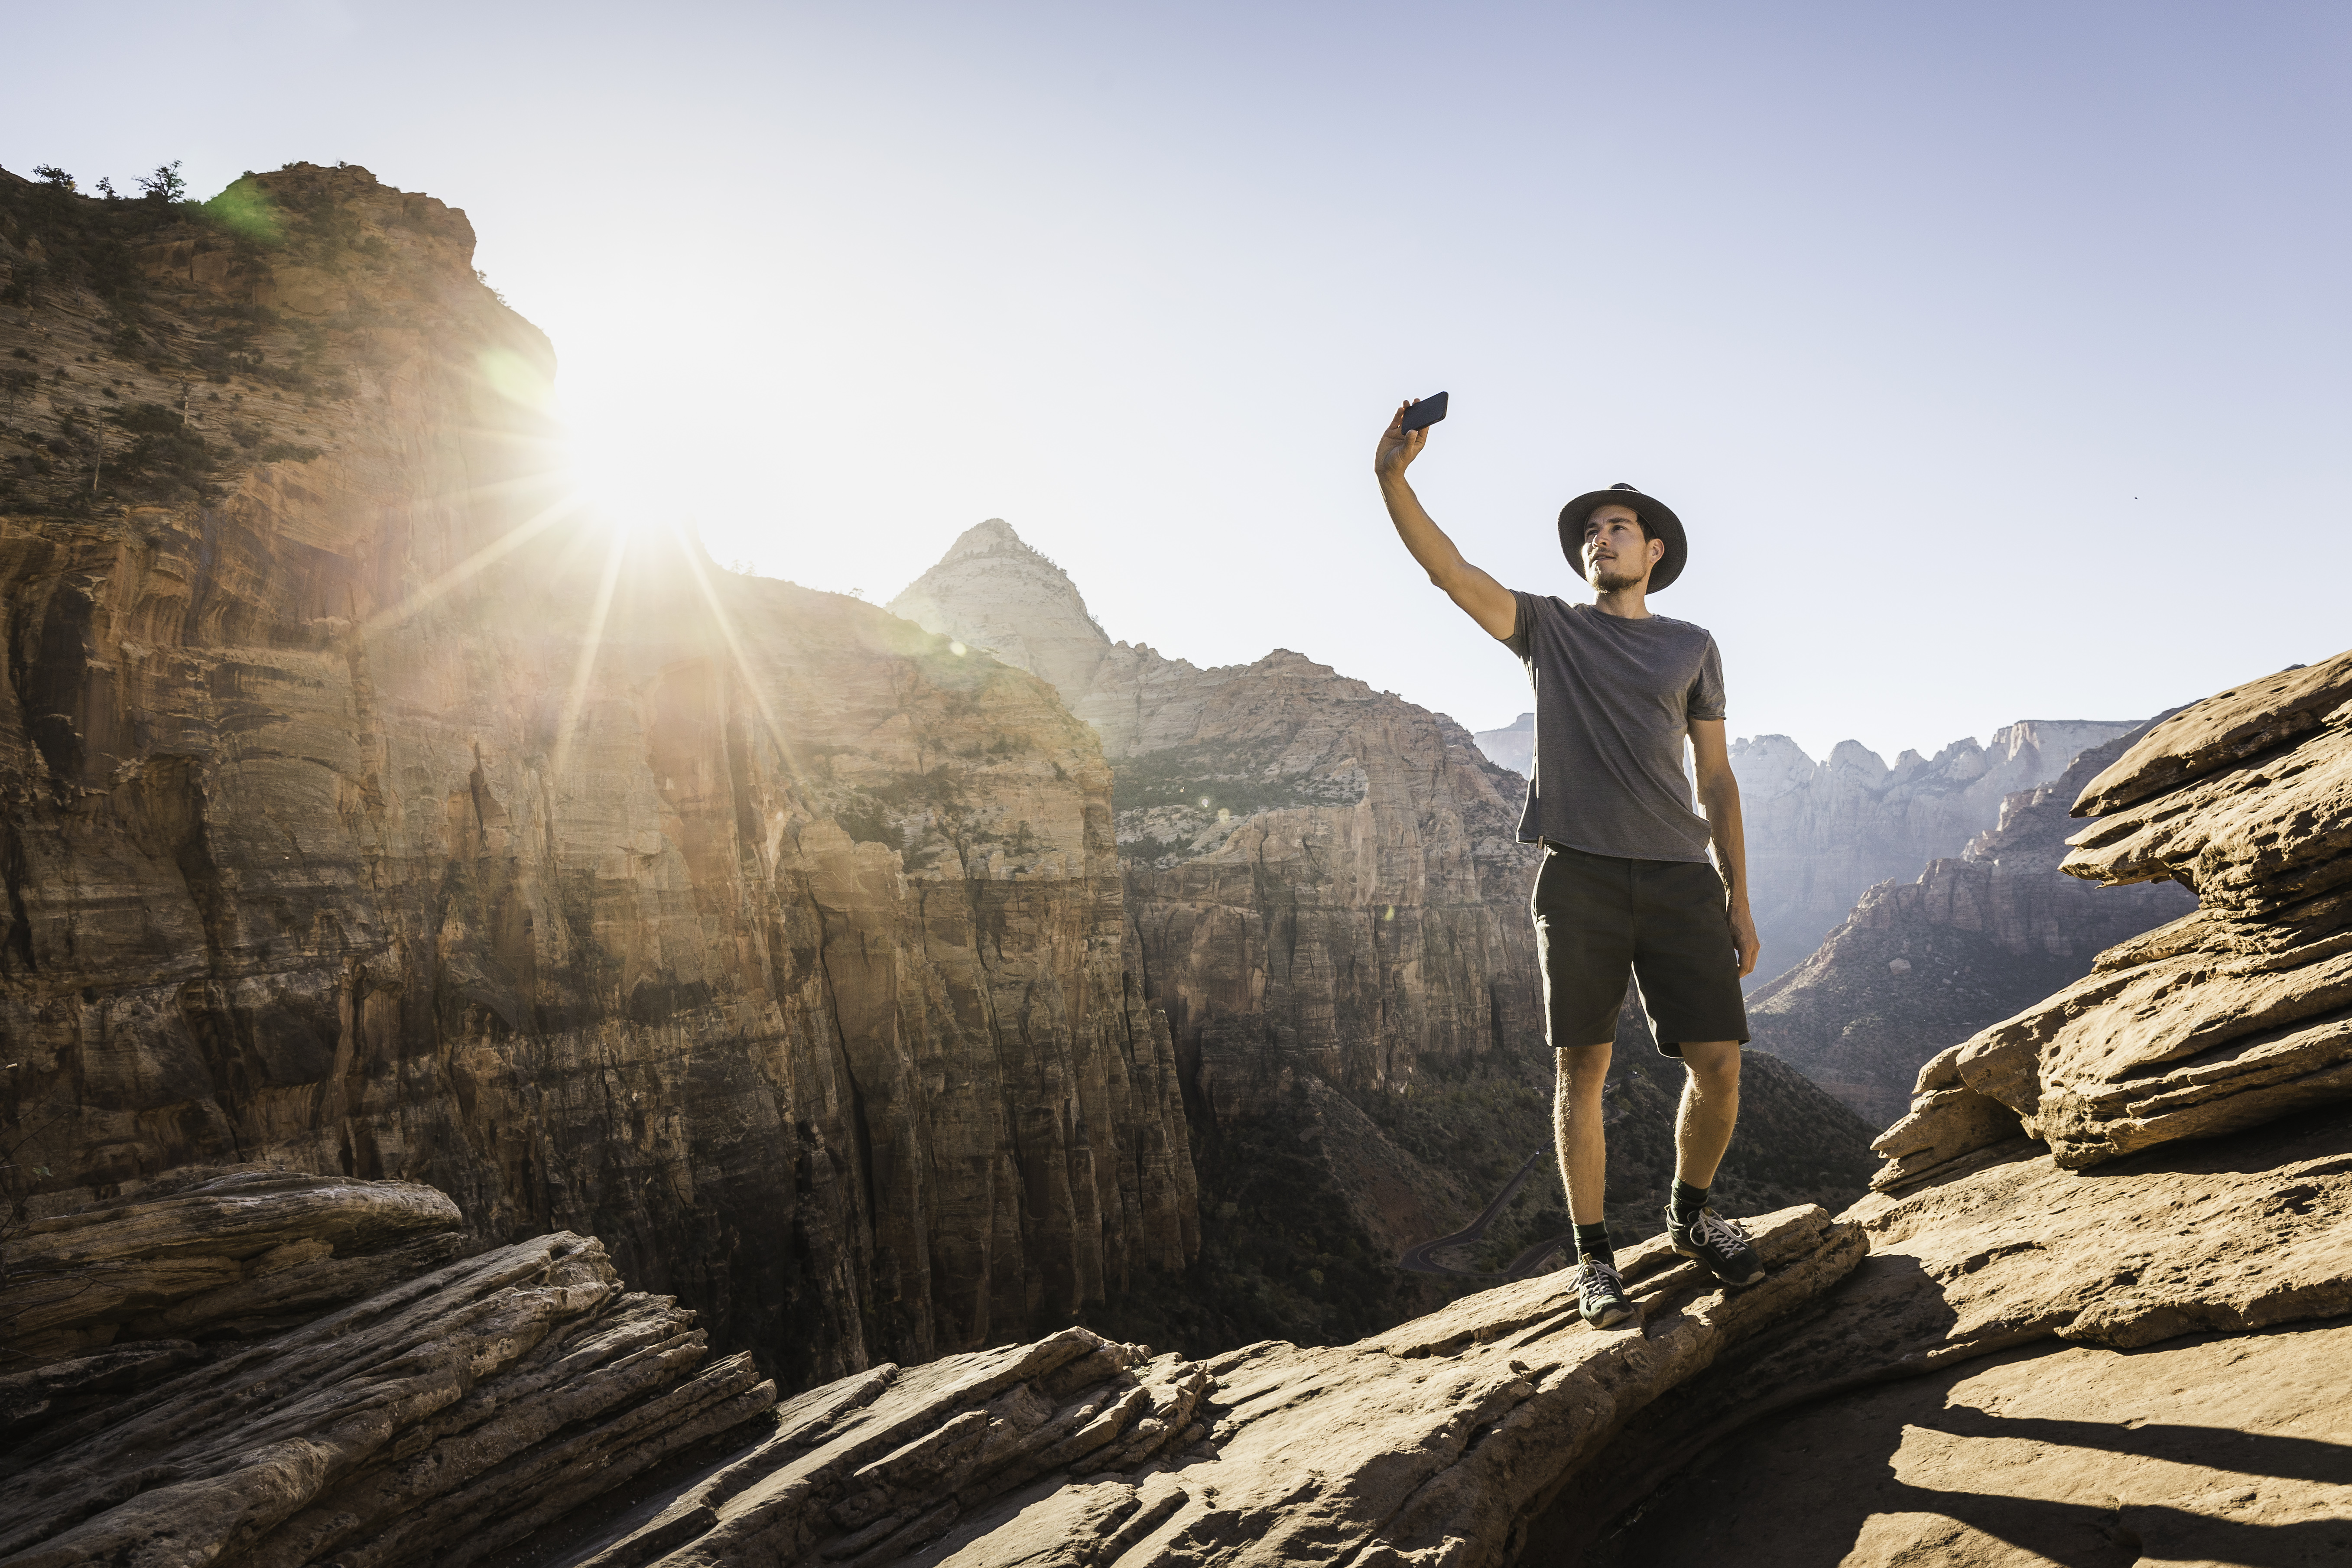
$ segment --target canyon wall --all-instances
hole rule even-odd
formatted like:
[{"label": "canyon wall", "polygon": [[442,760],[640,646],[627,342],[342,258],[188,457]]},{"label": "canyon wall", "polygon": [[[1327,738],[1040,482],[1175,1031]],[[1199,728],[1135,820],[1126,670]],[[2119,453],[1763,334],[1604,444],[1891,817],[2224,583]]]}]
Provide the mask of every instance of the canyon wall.
[{"label": "canyon wall", "polygon": [[244,181],[208,208],[90,200],[8,178],[0,187],[0,359],[36,379],[6,409],[0,708],[0,1028],[10,1044],[0,1094],[11,1209],[33,1216],[134,1194],[163,1175],[230,1163],[432,1184],[484,1239],[593,1232],[637,1284],[684,1298],[722,1345],[753,1352],[791,1383],[1045,1330],[1192,1257],[1196,1198],[1171,1043],[1122,908],[1108,772],[1097,742],[1039,680],[849,599],[725,573],[662,531],[616,531],[564,486],[541,411],[553,367],[547,343],[477,279],[465,216],[347,167],[296,166]]},{"label": "canyon wall", "polygon": [[2145,725],[2084,751],[2055,781],[2006,798],[1998,826],[1970,841],[1961,856],[1933,860],[1916,879],[1885,881],[1867,890],[1846,919],[1807,960],[1750,994],[1748,1007],[1757,1046],[1794,1064],[1877,1128],[1890,1124],[1907,1109],[1917,1071],[1930,1057],[2088,973],[2098,952],[2190,911],[2197,900],[2171,879],[2102,889],[2060,872],[2076,824],[2068,810],[2088,784],[2147,731]]}]

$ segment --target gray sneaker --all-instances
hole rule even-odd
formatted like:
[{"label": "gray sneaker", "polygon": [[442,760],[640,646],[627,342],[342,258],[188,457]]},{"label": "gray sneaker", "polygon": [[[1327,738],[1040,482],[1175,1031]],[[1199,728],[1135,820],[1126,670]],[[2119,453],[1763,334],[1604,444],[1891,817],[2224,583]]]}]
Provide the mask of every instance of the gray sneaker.
[{"label": "gray sneaker", "polygon": [[1574,1278],[1583,1321],[1595,1329],[1606,1329],[1634,1316],[1635,1307],[1624,1289],[1621,1276],[1614,1267],[1586,1258],[1578,1265]]},{"label": "gray sneaker", "polygon": [[1736,1222],[1722,1219],[1709,1206],[1686,1222],[1678,1218],[1670,1205],[1666,1214],[1671,1246],[1677,1254],[1698,1260],[1720,1283],[1734,1286],[1752,1285],[1765,1278],[1767,1270],[1747,1235]]}]

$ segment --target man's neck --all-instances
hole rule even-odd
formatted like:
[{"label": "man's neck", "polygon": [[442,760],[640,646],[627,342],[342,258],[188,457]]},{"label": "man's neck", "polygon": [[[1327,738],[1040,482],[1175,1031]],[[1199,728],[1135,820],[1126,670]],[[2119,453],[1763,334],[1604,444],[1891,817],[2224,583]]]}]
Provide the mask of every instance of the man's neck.
[{"label": "man's neck", "polygon": [[1633,619],[1652,618],[1646,607],[1646,577],[1640,582],[1622,589],[1597,591],[1595,606],[1601,613],[1621,618]]}]

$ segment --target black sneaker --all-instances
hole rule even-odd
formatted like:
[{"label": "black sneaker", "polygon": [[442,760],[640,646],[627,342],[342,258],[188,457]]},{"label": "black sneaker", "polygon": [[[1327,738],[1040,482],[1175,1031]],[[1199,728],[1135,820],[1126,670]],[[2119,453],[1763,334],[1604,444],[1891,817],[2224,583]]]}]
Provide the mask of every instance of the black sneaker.
[{"label": "black sneaker", "polygon": [[1633,1316],[1636,1309],[1625,1291],[1620,1274],[1614,1267],[1586,1258],[1578,1265],[1574,1276],[1582,1319],[1594,1329],[1607,1329]]},{"label": "black sneaker", "polygon": [[1677,1216],[1670,1205],[1667,1211],[1669,1238],[1674,1250],[1681,1256],[1697,1259],[1721,1283],[1735,1286],[1751,1285],[1764,1279],[1767,1271],[1751,1242],[1737,1222],[1722,1219],[1708,1206],[1686,1222]]}]

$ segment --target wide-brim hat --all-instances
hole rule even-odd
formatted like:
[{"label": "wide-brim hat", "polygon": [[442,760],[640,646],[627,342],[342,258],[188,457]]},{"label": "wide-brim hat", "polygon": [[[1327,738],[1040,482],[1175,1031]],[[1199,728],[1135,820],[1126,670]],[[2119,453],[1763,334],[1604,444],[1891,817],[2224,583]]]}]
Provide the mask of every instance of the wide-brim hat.
[{"label": "wide-brim hat", "polygon": [[1687,561],[1687,543],[1684,527],[1676,514],[1664,503],[1639,491],[1630,484],[1622,483],[1580,495],[1562,507],[1559,521],[1560,544],[1566,558],[1583,574],[1581,550],[1585,525],[1591,512],[1604,504],[1629,506],[1666,548],[1650,574],[1646,592],[1655,593],[1670,585],[1680,574]]}]

